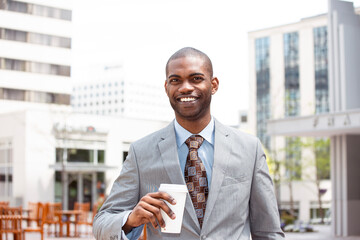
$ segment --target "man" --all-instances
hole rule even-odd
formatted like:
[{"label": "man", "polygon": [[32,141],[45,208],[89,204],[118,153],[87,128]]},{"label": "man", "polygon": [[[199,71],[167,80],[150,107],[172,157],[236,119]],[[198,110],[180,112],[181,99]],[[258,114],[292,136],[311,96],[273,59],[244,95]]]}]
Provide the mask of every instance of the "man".
[{"label": "man", "polygon": [[[183,48],[172,55],[166,64],[166,74],[165,89],[171,105],[175,113],[175,119],[169,126],[133,143],[130,148],[128,157],[123,166],[121,174],[115,182],[109,196],[94,221],[93,231],[96,238],[109,240],[122,239],[137,239],[140,235],[143,224],[147,224],[147,234],[149,239],[242,239],[259,239],[283,239],[284,235],[280,228],[278,212],[271,179],[269,175],[265,156],[258,139],[223,125],[211,116],[210,111],[211,96],[218,91],[219,81],[213,74],[212,63],[206,54],[193,48]],[[168,194],[157,191],[161,183],[187,184],[189,192],[186,201],[181,232],[180,234],[161,233],[160,228],[166,226],[159,210],[164,210],[170,218],[175,219],[175,215],[165,203],[176,204],[175,200]]]}]

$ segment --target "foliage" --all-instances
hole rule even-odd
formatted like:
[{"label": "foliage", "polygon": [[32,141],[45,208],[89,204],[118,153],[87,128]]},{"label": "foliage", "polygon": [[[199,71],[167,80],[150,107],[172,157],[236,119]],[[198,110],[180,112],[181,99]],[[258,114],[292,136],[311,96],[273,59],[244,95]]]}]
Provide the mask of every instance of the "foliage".
[{"label": "foliage", "polygon": [[[294,216],[293,201],[293,187],[292,185],[293,181],[305,180],[312,180],[315,184],[317,188],[317,192],[320,209],[320,214],[323,220],[324,215],[322,207],[322,189],[320,189],[320,181],[326,179],[330,179],[330,140],[322,138],[307,138],[305,139],[297,137],[288,137],[286,140],[286,144],[285,148],[271,151],[264,149],[267,156],[269,168],[275,184],[275,189],[279,190],[281,182],[288,184],[290,196],[290,208],[291,220]],[[313,152],[315,157],[310,159],[310,161],[305,161],[306,157],[300,155],[303,149],[309,149]],[[308,176],[305,173],[307,168],[315,168],[316,175]],[[284,152],[285,159],[279,159],[280,152]],[[282,167],[285,168],[285,175],[281,175],[280,171]]]}]

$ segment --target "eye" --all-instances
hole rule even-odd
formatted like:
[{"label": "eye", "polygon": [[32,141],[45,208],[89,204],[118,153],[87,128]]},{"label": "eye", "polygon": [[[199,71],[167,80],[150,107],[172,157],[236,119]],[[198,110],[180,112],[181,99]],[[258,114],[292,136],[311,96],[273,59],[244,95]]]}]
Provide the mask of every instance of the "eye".
[{"label": "eye", "polygon": [[195,81],[202,81],[204,78],[200,76],[196,76],[192,79]]},{"label": "eye", "polygon": [[169,84],[170,83],[174,84],[179,82],[179,79],[175,78],[173,78],[169,80]]}]

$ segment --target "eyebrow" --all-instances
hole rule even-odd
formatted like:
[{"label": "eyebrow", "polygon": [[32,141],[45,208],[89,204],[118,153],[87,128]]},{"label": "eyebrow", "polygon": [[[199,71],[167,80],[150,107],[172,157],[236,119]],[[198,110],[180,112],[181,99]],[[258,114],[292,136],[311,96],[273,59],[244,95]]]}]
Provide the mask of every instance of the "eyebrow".
[{"label": "eyebrow", "polygon": [[192,77],[191,76],[199,75],[206,76],[202,73],[193,73],[188,76]]},{"label": "eyebrow", "polygon": [[180,78],[180,76],[175,74],[171,74],[173,75],[168,76],[168,78],[177,77],[175,78]]},{"label": "eyebrow", "polygon": [[[193,73],[188,76],[190,77],[198,75],[204,76],[206,76],[202,73]],[[168,78],[176,77],[177,78],[181,78],[181,76],[176,74],[171,74],[173,75],[168,76]]]}]

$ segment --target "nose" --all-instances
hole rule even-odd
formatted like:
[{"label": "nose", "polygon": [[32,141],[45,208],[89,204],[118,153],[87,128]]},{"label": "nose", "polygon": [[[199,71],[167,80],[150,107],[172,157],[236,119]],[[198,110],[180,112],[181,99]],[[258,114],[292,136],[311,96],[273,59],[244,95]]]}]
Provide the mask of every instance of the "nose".
[{"label": "nose", "polygon": [[193,85],[188,81],[183,81],[179,89],[179,92],[184,93],[191,93],[194,89]]}]

